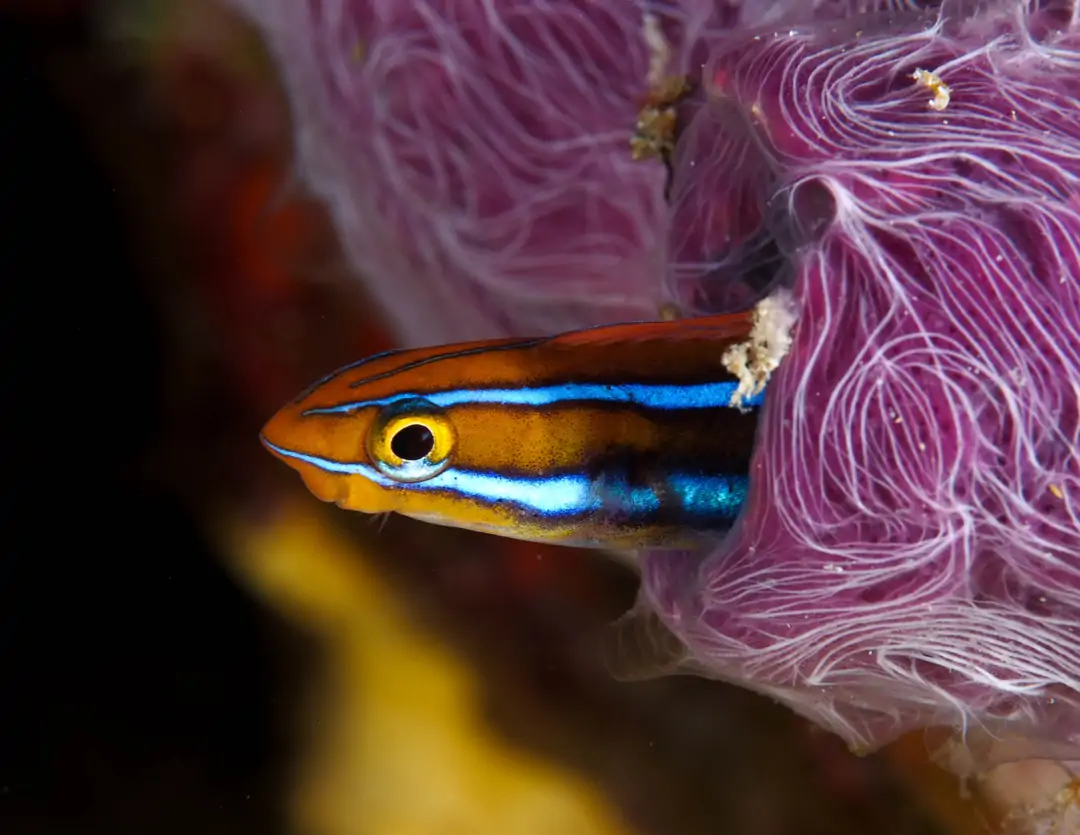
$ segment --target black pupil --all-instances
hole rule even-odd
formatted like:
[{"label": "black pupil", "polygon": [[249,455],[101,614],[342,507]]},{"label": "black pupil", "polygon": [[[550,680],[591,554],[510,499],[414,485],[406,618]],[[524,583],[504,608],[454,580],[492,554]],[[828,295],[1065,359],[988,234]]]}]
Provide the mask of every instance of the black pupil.
[{"label": "black pupil", "polygon": [[430,430],[422,424],[412,424],[403,428],[393,436],[390,446],[392,451],[398,458],[408,461],[415,461],[425,458],[432,451],[434,444],[434,438]]}]

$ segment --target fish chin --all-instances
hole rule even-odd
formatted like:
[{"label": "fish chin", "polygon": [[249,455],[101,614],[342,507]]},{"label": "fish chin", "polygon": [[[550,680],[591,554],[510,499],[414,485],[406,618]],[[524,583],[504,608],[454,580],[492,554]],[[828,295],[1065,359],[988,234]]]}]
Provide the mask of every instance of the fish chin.
[{"label": "fish chin", "polygon": [[336,500],[339,506],[345,509],[361,512],[367,514],[381,514],[389,512],[398,512],[400,503],[394,490],[383,487],[359,476],[353,476],[341,480],[339,485],[340,497]]},{"label": "fish chin", "polygon": [[299,467],[297,468],[306,487],[315,497],[322,501],[335,503],[341,508],[348,499],[348,491],[345,483],[342,479],[330,477],[315,468],[307,467]]},{"label": "fish chin", "polygon": [[508,538],[521,538],[513,528],[501,525],[478,522],[465,523],[457,519],[452,519],[437,513],[403,513],[408,517],[425,523],[438,525]]},{"label": "fish chin", "polygon": [[[402,514],[412,519],[426,523],[460,528],[474,530],[479,530],[479,528],[463,525],[455,520],[451,520],[441,514],[433,513],[408,513],[402,512]],[[492,532],[484,530],[483,532]]]}]

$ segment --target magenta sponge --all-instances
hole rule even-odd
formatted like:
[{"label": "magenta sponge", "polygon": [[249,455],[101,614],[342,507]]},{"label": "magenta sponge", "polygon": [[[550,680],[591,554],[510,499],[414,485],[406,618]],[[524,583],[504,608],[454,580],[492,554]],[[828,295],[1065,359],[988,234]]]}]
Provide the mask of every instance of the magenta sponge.
[{"label": "magenta sponge", "polygon": [[[934,724],[1030,740],[1036,752],[1080,754],[1080,21],[1069,2],[745,3],[750,13],[720,2],[621,3],[572,0],[244,0],[278,58],[293,98],[301,171],[331,206],[347,252],[411,342],[547,332],[618,319],[653,318],[665,300],[697,314],[748,305],[779,285],[791,289],[798,316],[790,351],[769,384],[751,476],[751,495],[738,529],[711,554],[645,554],[642,598],[685,644],[694,668],[770,694],[866,749],[912,728]],[[697,89],[682,105],[671,182],[659,161],[634,162],[628,149],[655,54],[644,34],[646,13],[655,15],[671,48],[669,71],[691,74]]]}]

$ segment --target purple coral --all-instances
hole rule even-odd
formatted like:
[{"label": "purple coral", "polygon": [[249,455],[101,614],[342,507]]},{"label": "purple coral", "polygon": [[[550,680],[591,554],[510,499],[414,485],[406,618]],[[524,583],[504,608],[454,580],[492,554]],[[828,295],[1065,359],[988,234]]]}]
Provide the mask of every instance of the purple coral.
[{"label": "purple coral", "polygon": [[[752,473],[752,494],[739,529],[712,555],[645,555],[643,597],[686,644],[696,667],[778,697],[861,747],[872,747],[909,728],[937,723],[1033,739],[1048,753],[1080,753],[1080,22],[1073,2],[774,2],[743,11],[722,2],[584,3],[567,0],[421,0],[245,0],[281,59],[296,107],[300,157],[309,182],[329,200],[350,254],[412,341],[429,342],[502,333],[550,332],[608,320],[653,316],[664,300],[701,313],[746,304],[781,280],[793,287],[800,314],[791,352],[771,382]],[[643,13],[657,14],[673,47],[672,70],[699,75],[699,93],[684,105],[669,205],[662,166],[631,161],[628,149],[649,66]]]},{"label": "purple coral", "polygon": [[[703,564],[677,571],[660,555],[646,559],[646,592],[701,663],[776,695],[856,743],[868,747],[916,723],[974,726],[993,735],[1021,733],[1080,748],[1080,98],[1080,28],[1035,37],[1016,4],[970,19],[935,18],[929,26],[838,40],[815,28],[766,35],[718,57],[707,69],[718,99],[734,101],[748,115],[749,129],[737,133],[715,119],[708,124],[775,181],[747,208],[779,203],[781,224],[818,228],[815,240],[793,253],[801,316],[790,355],[771,384],[742,529]],[[951,88],[945,109],[930,107],[934,91],[915,82],[928,66]],[[680,202],[703,206],[711,199],[688,180]]]},{"label": "purple coral", "polygon": [[650,58],[641,34],[641,13],[628,3],[584,3],[561,0],[421,0],[240,0],[262,25],[282,64],[295,111],[299,160],[307,181],[331,206],[349,256],[408,340],[433,343],[486,336],[560,331],[618,320],[655,317],[660,302],[667,209],[663,197],[664,169],[634,162],[627,150]]}]

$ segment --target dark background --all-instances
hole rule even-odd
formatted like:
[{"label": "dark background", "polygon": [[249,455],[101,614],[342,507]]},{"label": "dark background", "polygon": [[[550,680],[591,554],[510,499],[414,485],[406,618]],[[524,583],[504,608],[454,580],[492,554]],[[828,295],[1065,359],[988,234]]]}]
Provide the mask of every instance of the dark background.
[{"label": "dark background", "polygon": [[158,166],[144,128],[131,118],[132,80],[95,64],[92,22],[85,13],[35,15],[16,9],[0,13],[0,222],[4,375],[4,552],[0,566],[0,833],[206,833],[282,831],[284,745],[273,710],[281,684],[265,635],[280,626],[229,579],[179,493],[148,475],[142,464],[165,430],[166,330],[151,299],[137,236],[143,233],[77,112],[79,100],[105,102],[107,129],[138,155],[130,164],[146,177]]}]

